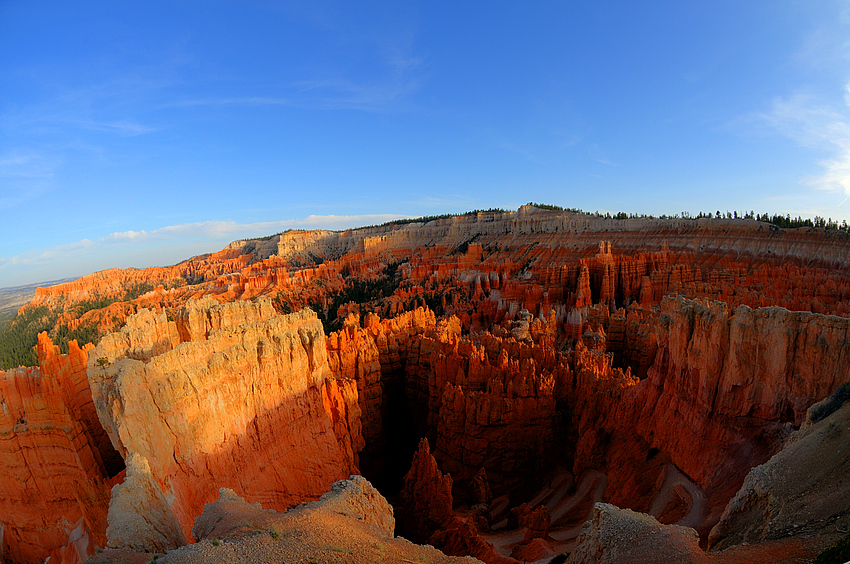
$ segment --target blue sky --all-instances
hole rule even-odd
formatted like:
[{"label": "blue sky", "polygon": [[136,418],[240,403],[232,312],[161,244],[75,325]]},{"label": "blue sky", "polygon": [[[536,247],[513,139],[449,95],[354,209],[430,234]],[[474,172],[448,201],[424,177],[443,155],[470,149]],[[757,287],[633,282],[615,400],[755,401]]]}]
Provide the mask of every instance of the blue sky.
[{"label": "blue sky", "polygon": [[232,240],[295,228],[343,228],[391,219],[495,207],[512,209],[532,200],[591,210],[659,214],[735,210],[850,219],[850,73],[850,1],[526,2],[43,2],[0,0],[0,287],[81,275],[105,268],[172,264],[196,254],[218,250]]}]

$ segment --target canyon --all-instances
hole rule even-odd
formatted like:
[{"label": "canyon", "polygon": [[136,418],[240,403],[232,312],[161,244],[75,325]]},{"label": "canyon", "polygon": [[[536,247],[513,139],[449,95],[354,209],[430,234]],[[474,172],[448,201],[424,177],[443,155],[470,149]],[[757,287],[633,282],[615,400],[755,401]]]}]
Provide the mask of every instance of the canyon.
[{"label": "canyon", "polygon": [[[104,271],[38,290],[22,311],[50,311],[50,324],[34,343],[39,365],[0,372],[0,558],[5,562],[151,561],[186,562],[214,558],[213,540],[238,551],[277,539],[293,523],[329,521],[328,500],[347,496],[344,524],[371,538],[370,561],[391,560],[428,543],[451,557],[470,557],[493,563],[545,561],[569,553],[568,561],[765,562],[809,560],[850,531],[846,475],[848,467],[846,386],[850,380],[850,233],[816,228],[785,229],[746,219],[613,219],[525,206],[514,212],[484,212],[343,231],[291,231],[259,240],[236,241],[223,250],[169,267]],[[68,342],[66,355],[52,337],[83,328],[98,336],[92,343]],[[324,551],[324,561],[341,561],[356,548]],[[642,539],[630,544],[623,531]]]}]

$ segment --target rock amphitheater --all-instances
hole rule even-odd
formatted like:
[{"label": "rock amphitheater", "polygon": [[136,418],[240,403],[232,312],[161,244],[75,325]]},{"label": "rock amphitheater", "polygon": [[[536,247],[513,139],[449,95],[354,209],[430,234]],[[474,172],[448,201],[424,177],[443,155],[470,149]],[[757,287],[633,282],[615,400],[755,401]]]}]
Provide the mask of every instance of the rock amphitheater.
[{"label": "rock amphitheater", "polygon": [[[46,306],[66,328],[96,327],[98,343],[70,343],[65,355],[45,332],[37,337],[38,366],[0,371],[0,559],[4,562],[374,562],[807,562],[850,532],[850,402],[844,403],[850,368],[850,234],[841,230],[784,229],[750,220],[610,219],[525,206],[514,212],[482,212],[424,222],[399,223],[342,232],[292,231],[261,240],[236,241],[223,250],[169,267],[104,271],[38,291],[27,308]],[[143,286],[151,290],[129,300],[126,291]],[[74,307],[98,299],[103,308]]]}]

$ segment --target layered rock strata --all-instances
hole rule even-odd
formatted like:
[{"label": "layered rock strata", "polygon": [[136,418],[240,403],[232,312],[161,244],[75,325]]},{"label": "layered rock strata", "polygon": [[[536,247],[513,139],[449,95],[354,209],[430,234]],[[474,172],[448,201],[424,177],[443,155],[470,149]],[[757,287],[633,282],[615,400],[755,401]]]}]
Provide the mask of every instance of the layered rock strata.
[{"label": "layered rock strata", "polygon": [[105,546],[106,515],[112,478],[124,465],[98,421],[86,375],[86,361],[92,345],[81,348],[72,340],[69,355],[60,355],[57,347],[42,332],[37,347],[40,363],[38,368],[19,368],[0,373],[0,533],[0,555],[7,562],[24,562],[42,560],[51,555],[66,561],[78,561],[94,554],[95,546]]},{"label": "layered rock strata", "polygon": [[324,335],[317,317],[309,309],[286,316],[276,315],[268,300],[220,304],[208,299],[188,304],[174,322],[147,310],[131,317],[122,332],[106,336],[92,352],[88,368],[95,405],[113,443],[126,458],[134,454],[144,457],[185,537],[190,538],[191,524],[206,503],[215,498],[219,485],[226,484],[243,496],[281,510],[302,500],[318,497],[332,482],[356,470],[357,452],[363,447],[356,382],[333,378],[328,364]]},{"label": "layered rock strata", "polygon": [[444,470],[469,481],[482,465],[496,488],[516,494],[520,476],[530,485],[540,484],[528,476],[539,475],[553,464],[554,436],[567,431],[562,453],[571,464],[575,476],[597,469],[608,475],[605,499],[657,515],[667,522],[684,521],[706,534],[753,465],[763,462],[779,448],[810,405],[840,383],[850,380],[846,319],[772,308],[754,311],[742,305],[733,312],[719,302],[667,298],[656,313],[632,307],[627,315],[641,321],[631,324],[639,342],[649,332],[657,337],[649,343],[656,351],[644,381],[613,366],[611,355],[579,345],[570,356],[553,353],[544,347],[482,333],[466,339],[446,320],[434,330],[416,335],[409,350],[407,373],[408,394],[421,429],[437,443],[434,455]]},{"label": "layered rock strata", "polygon": [[349,314],[341,330],[327,336],[327,351],[330,369],[336,378],[356,380],[361,410],[362,425],[366,448],[373,452],[379,451],[384,445],[384,418],[389,407],[387,404],[396,389],[403,388],[404,374],[409,348],[414,337],[436,327],[434,313],[426,308],[418,308],[390,319],[382,319],[374,314],[367,314],[361,323],[359,314]]},{"label": "layered rock strata", "polygon": [[[312,497],[365,460],[372,477],[390,456],[406,458],[420,435],[429,437],[442,470],[452,472],[454,500],[470,504],[483,497],[476,476],[484,468],[496,494],[509,491],[522,502],[557,462],[570,469],[578,482],[595,475],[594,492],[619,505],[651,512],[663,521],[692,524],[705,537],[751,466],[766,461],[804,419],[807,407],[848,379],[847,318],[850,314],[850,238],[846,233],[816,229],[783,230],[748,220],[615,220],[524,207],[516,212],[480,213],[420,223],[396,224],[343,232],[291,232],[261,240],[236,242],[222,251],[163,269],[111,270],[38,292],[32,304],[49,306],[67,329],[94,323],[102,333],[128,321],[124,331],[108,336],[87,362],[104,432],[78,375],[55,389],[38,389],[47,374],[58,374],[46,337],[39,343],[40,369],[17,371],[5,389],[8,405],[63,404],[81,430],[73,442],[87,474],[107,483],[122,465],[110,442],[125,456],[146,461],[155,484],[186,539],[192,518],[220,485],[276,508]],[[56,465],[52,451],[71,450],[51,429],[31,452],[52,452],[36,461],[9,457],[9,500],[27,487],[16,469],[28,465],[34,475]],[[88,493],[79,497],[87,519],[68,518],[64,536],[81,546],[104,532],[105,508]],[[276,315],[310,305],[328,328],[341,328],[321,341],[319,320],[311,314]],[[8,419],[8,446],[34,430]],[[465,528],[490,526],[481,511],[463,523]],[[17,519],[3,534],[7,540],[22,531]],[[542,554],[539,537],[524,555]],[[41,490],[23,505],[42,503]],[[116,301],[103,308],[88,309],[101,300]],[[130,289],[155,288],[139,296]],[[66,415],[50,415],[53,426]]]},{"label": "layered rock strata", "polygon": [[[295,231],[260,240],[236,241],[220,252],[193,258],[173,267],[102,271],[65,284],[39,290],[30,305],[44,305],[63,312],[58,322],[72,328],[79,322],[96,323],[102,332],[112,330],[139,307],[177,309],[188,299],[213,294],[227,301],[283,293],[295,310],[317,302],[327,307],[334,294],[344,291],[348,278],[374,279],[390,264],[398,265],[403,285],[367,309],[389,316],[415,308],[429,298],[456,315],[468,326],[483,328],[501,321],[514,304],[536,315],[557,311],[561,323],[572,308],[580,310],[597,303],[613,309],[639,301],[644,306],[656,305],[667,292],[720,299],[734,308],[742,304],[755,308],[776,305],[796,310],[850,316],[850,284],[847,279],[850,236],[844,231],[816,229],[781,229],[751,220],[691,219],[610,219],[524,207],[515,212],[485,212],[419,223],[395,224],[339,232]],[[157,288],[146,296],[85,313],[83,321],[75,312],[78,304],[107,299],[118,299],[141,284]]]},{"label": "layered rock strata", "polygon": [[[850,378],[850,349],[847,345],[850,328],[849,319],[772,308],[752,309],[741,305],[732,312],[719,302],[692,302],[680,299],[664,299],[658,329],[659,352],[645,384],[638,389],[637,405],[643,406],[638,420],[646,430],[656,447],[675,452],[674,462],[705,488],[721,488],[731,474],[761,462],[776,450],[776,440],[784,438],[777,428],[785,423],[796,427],[803,422],[807,408]],[[691,435],[694,439],[683,445],[680,436]],[[684,404],[681,398],[693,398]]]},{"label": "layered rock strata", "polygon": [[[580,370],[580,366],[589,362],[577,360],[574,384],[564,390],[564,401],[571,407],[578,435],[574,471],[577,476],[587,468],[612,469],[606,498],[618,503],[646,510],[649,505],[634,469],[645,466],[655,452],[668,453],[672,463],[704,490],[708,500],[705,517],[707,523],[715,523],[723,506],[740,486],[748,469],[765,461],[780,448],[792,427],[801,424],[807,407],[850,378],[850,360],[847,337],[850,324],[847,319],[771,308],[754,310],[742,305],[732,312],[720,302],[665,298],[656,322],[657,353],[644,381],[605,377],[616,372],[602,365],[592,370]],[[616,468],[632,469],[620,474]]]}]

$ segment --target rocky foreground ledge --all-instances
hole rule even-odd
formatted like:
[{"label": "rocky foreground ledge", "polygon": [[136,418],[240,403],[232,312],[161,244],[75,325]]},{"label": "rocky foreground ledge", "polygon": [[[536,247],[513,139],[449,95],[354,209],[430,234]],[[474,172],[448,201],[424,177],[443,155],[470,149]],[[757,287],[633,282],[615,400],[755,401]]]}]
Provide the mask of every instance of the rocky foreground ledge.
[{"label": "rocky foreground ledge", "polygon": [[[354,563],[403,562],[443,564],[456,563],[475,564],[481,562],[471,557],[450,557],[430,546],[421,546],[394,536],[394,518],[392,508],[383,496],[362,476],[353,475],[349,479],[335,482],[330,491],[316,501],[296,506],[282,513],[265,509],[258,503],[249,503],[229,489],[221,487],[218,501],[205,505],[203,512],[195,521],[192,531],[196,543],[163,553],[154,554],[126,548],[108,548],[87,562],[93,564],[139,564],[151,562],[174,564],[285,562]],[[139,537],[149,536],[150,530],[144,525],[134,533]],[[130,536],[131,530],[124,526],[123,535]],[[110,546],[121,545],[109,538]]]},{"label": "rocky foreground ledge", "polygon": [[850,466],[850,401],[840,406],[831,397],[810,408],[807,420],[798,432],[793,435],[784,448],[765,463],[752,469],[738,493],[728,504],[719,523],[710,531],[708,552],[701,549],[696,531],[689,527],[661,524],[652,516],[604,503],[595,504],[591,520],[585,522],[575,548],[566,561],[570,564],[684,564],[788,564],[812,561],[816,555],[850,531],[850,482],[847,478]]}]

